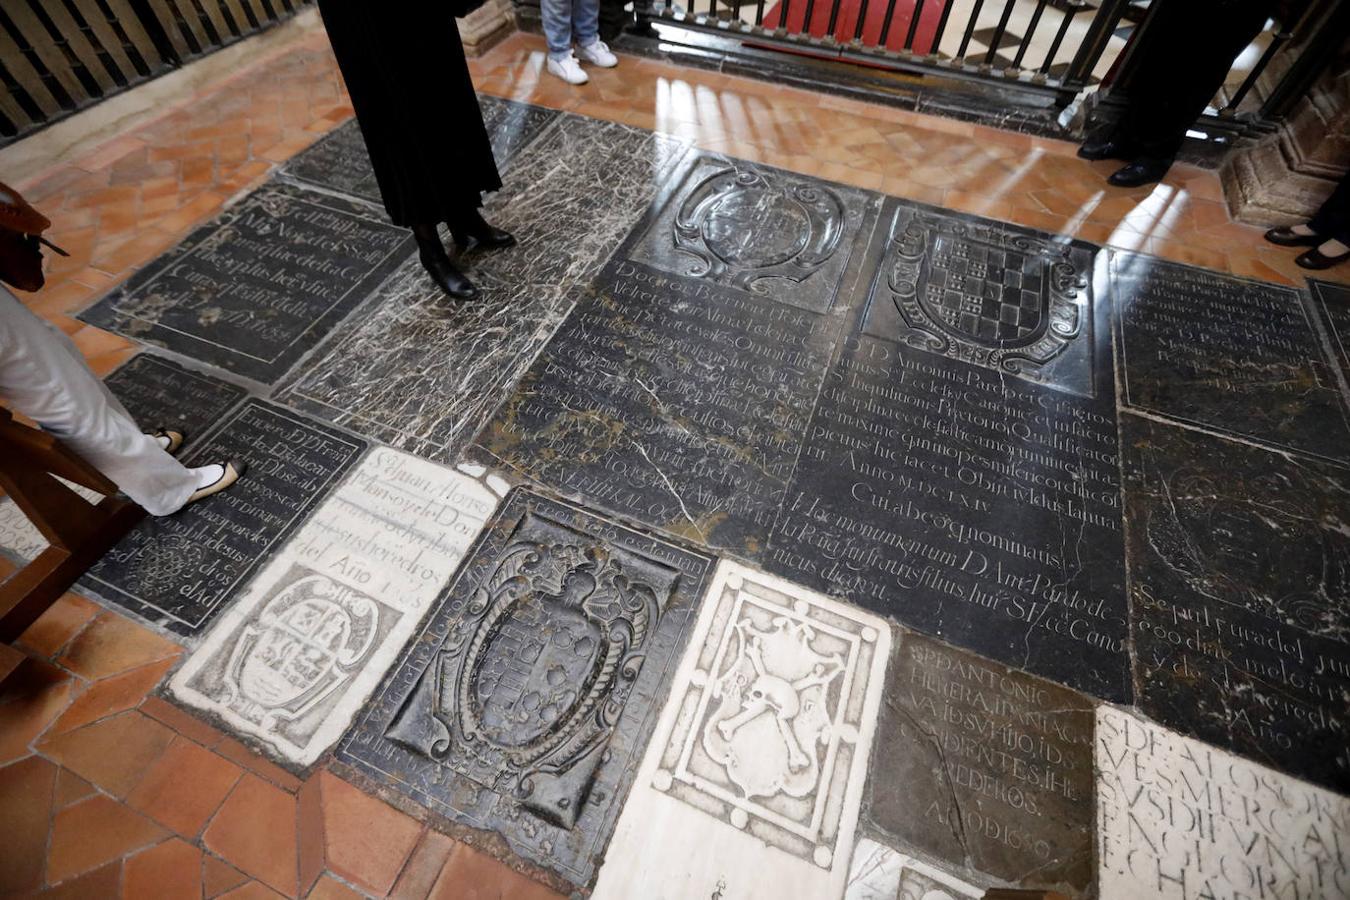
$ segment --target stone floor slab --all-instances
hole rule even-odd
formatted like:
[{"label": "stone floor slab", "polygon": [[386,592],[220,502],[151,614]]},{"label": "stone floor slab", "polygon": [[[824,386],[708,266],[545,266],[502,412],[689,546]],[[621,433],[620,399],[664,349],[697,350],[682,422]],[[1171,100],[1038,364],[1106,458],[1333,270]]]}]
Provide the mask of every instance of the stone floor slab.
[{"label": "stone floor slab", "polygon": [[1335,358],[1344,378],[1350,381],[1350,286],[1329,282],[1310,279],[1308,283],[1315,307],[1332,346]]},{"label": "stone floor slab", "polygon": [[189,465],[224,459],[241,459],[249,466],[245,477],[227,491],[190,506],[175,515],[145,520],[88,571],[80,583],[83,591],[119,604],[174,632],[190,636],[199,634],[274,550],[293,532],[365,450],[364,442],[261,401],[251,400],[233,413],[186,458]]},{"label": "stone floor slab", "polygon": [[142,270],[80,316],[86,322],[212,364],[263,383],[273,383],[359,303],[411,251],[412,241],[405,230],[387,223],[367,205],[281,183],[261,187]]},{"label": "stone floor slab", "polygon": [[871,839],[861,839],[855,848],[843,900],[968,900],[976,900],[984,896],[984,890],[926,863],[905,855]]},{"label": "stone floor slab", "polygon": [[483,292],[473,304],[451,304],[430,281],[414,257],[377,290],[366,315],[345,322],[277,392],[280,402],[416,454],[452,463],[504,398],[576,301],[577,290],[593,277],[651,200],[672,162],[686,150],[680,142],[637,129],[566,114],[522,151],[484,211],[487,218],[517,235],[519,246],[498,252],[460,255],[458,261]]},{"label": "stone floor slab", "polygon": [[590,880],[653,724],[655,703],[662,696],[712,561],[522,489],[510,494],[450,588],[438,599],[418,638],[337,750],[337,759],[459,824],[498,831],[517,853],[581,886]]},{"label": "stone floor slab", "polygon": [[957,867],[984,872],[1004,882],[1084,896],[1093,882],[1093,702],[1057,685],[996,664],[917,634],[901,633],[889,673],[870,774],[865,817],[870,824],[905,844]]},{"label": "stone floor slab", "polygon": [[1097,809],[1100,900],[1136,900],[1143,897],[1177,900],[1200,897],[1293,897],[1326,900],[1350,896],[1350,800],[1315,787],[1178,734],[1127,711],[1104,706],[1097,711]]},{"label": "stone floor slab", "polygon": [[704,599],[695,629],[607,855],[593,896],[599,900],[640,897],[662,900],[691,897],[839,897],[844,893],[890,645],[890,627],[877,617],[746,567],[723,561]]},{"label": "stone floor slab", "polygon": [[1123,417],[1127,484],[1126,501],[1136,675],[1141,709],[1168,726],[1336,790],[1350,791],[1350,589],[1350,537],[1345,500],[1350,494],[1350,471],[1129,415]]},{"label": "stone floor slab", "polygon": [[1112,287],[1117,314],[1122,397],[1127,406],[1179,421],[1255,440],[1275,447],[1350,462],[1350,429],[1345,398],[1302,293],[1296,289],[1212,272],[1143,256],[1112,252]]},{"label": "stone floor slab", "polygon": [[[341,193],[378,205],[383,202],[358,123],[353,118],[290,160],[281,170],[284,175],[294,180]],[[529,143],[557,115],[557,111],[481,94],[478,99],[497,165],[504,169],[517,151]]]},{"label": "stone floor slab", "polygon": [[230,729],[259,740],[285,762],[304,767],[335,743],[414,632],[494,509],[499,497],[476,479],[389,448],[377,447],[368,454],[251,582],[174,677],[169,691],[181,702],[219,718]]}]

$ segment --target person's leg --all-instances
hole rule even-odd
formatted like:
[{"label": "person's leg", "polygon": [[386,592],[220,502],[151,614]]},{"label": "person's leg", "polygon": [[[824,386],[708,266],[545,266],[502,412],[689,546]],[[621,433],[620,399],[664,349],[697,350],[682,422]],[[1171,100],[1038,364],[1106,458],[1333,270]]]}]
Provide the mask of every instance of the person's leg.
[{"label": "person's leg", "polygon": [[1308,223],[1308,229],[1315,235],[1328,239],[1333,239],[1345,244],[1350,244],[1350,175],[1346,175]]},{"label": "person's leg", "polygon": [[572,34],[574,10],[574,0],[541,0],[540,4],[543,27],[550,59],[561,59],[570,55],[572,47]]},{"label": "person's leg", "polygon": [[618,59],[599,38],[599,0],[573,0],[573,28],[577,43],[577,55],[583,60],[600,67],[611,68],[617,65]]},{"label": "person's leg", "polygon": [[201,485],[196,470],[189,469],[167,454],[151,436],[143,434],[129,415],[88,368],[68,337],[33,314],[8,292],[0,289],[0,395],[112,480],[129,497],[153,515],[165,515],[178,510]]}]

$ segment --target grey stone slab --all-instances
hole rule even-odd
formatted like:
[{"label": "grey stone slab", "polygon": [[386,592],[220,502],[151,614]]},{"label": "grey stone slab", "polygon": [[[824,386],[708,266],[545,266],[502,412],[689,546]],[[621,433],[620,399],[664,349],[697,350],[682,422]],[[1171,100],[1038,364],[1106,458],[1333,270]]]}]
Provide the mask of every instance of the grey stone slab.
[{"label": "grey stone slab", "polygon": [[1350,381],[1350,285],[1309,279],[1308,285],[1317,310],[1331,343],[1343,377]]},{"label": "grey stone slab", "polygon": [[1302,293],[1295,289],[1176,264],[1141,255],[1112,252],[1112,290],[1116,309],[1122,398],[1127,406],[1184,422],[1255,440],[1278,448],[1304,452],[1333,460],[1350,461],[1350,433],[1346,402]]},{"label": "grey stone slab", "polygon": [[233,487],[170,516],[146,519],[91,568],[80,583],[82,590],[122,606],[176,633],[193,637],[206,627],[222,610],[275,548],[279,547],[365,450],[364,442],[258,400],[251,400],[226,418],[184,461],[190,465],[235,458],[245,461],[249,471]]},{"label": "grey stone slab", "polygon": [[185,435],[188,447],[221,421],[226,412],[246,396],[246,390],[242,387],[150,353],[140,353],[107,377],[105,383],[143,429],[148,431],[158,427],[176,429]]},{"label": "grey stone slab", "polygon": [[1272,767],[1344,793],[1350,793],[1350,545],[1350,471],[1130,415],[1122,421],[1126,453],[1126,514],[1137,703],[1144,712],[1172,728]]},{"label": "grey stone slab", "polygon": [[337,759],[456,823],[499,832],[515,852],[583,887],[591,879],[637,767],[713,560],[614,524],[581,510],[520,489],[510,494],[398,666],[337,750]]},{"label": "grey stone slab", "polygon": [[409,233],[382,220],[367,205],[283,184],[269,184],[257,190],[139,272],[80,316],[83,321],[268,384],[276,380],[372,291],[411,250]]},{"label": "grey stone slab", "polygon": [[[378,205],[382,200],[358,123],[353,119],[345,123],[287,162],[281,171],[288,178],[345,194]],[[517,151],[529,143],[558,113],[554,110],[480,94],[479,102],[498,166],[504,169]]]},{"label": "grey stone slab", "polygon": [[[489,457],[564,493],[701,544],[751,557],[764,545],[800,451],[810,415],[836,345],[847,303],[835,303],[841,280],[854,283],[861,247],[881,201],[877,195],[795,177],[715,156],[692,155],[674,175],[646,221],[618,251],[476,442]],[[712,182],[739,171],[770,206],[782,193],[834,198],[844,206],[833,256],[813,272],[766,267],[776,274],[731,276],[733,269],[668,271],[643,260],[678,269],[683,251],[664,257],[655,248],[672,243],[672,209],[682,210]],[[744,239],[743,260],[800,242],[770,230],[804,226],[807,216],[784,218],[778,210]],[[706,226],[706,231],[727,232],[732,223]],[[825,316],[805,308],[835,309]]]},{"label": "grey stone slab", "polygon": [[419,455],[451,462],[487,420],[575,302],[577,289],[589,281],[638,219],[685,144],[630,127],[567,115],[523,151],[484,213],[491,221],[516,233],[520,245],[508,250],[462,256],[457,260],[484,292],[473,304],[452,304],[430,281],[413,257],[376,291],[367,315],[347,322],[278,390],[279,401]]},{"label": "grey stone slab", "polygon": [[1067,689],[913,633],[902,633],[893,656],[873,754],[865,816],[874,827],[957,868],[967,867],[1026,888],[1056,889],[1077,896],[1088,892],[1093,880],[1093,702]]}]

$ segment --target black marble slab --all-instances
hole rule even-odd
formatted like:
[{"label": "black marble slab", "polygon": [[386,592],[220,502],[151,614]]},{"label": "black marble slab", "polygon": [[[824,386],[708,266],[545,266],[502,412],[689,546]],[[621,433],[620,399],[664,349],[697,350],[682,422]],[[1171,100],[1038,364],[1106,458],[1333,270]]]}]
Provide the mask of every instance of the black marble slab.
[{"label": "black marble slab", "polygon": [[86,322],[265,383],[274,382],[359,303],[412,251],[409,232],[388,224],[367,205],[275,182],[264,186],[191,235],[79,316]]},{"label": "black marble slab", "polygon": [[[1118,451],[1107,303],[1093,285],[1104,267],[1094,247],[1022,229],[892,201],[882,214],[887,226],[870,254],[877,261],[862,318],[845,338],[820,395],[763,565],[794,580],[882,613],[918,630],[1097,696],[1123,702],[1130,700]],[[1015,297],[1016,323],[1000,307]],[[975,260],[987,267],[982,275],[970,270]]]},{"label": "black marble slab", "polygon": [[1075,897],[1088,893],[1093,880],[1094,704],[1067,689],[916,634],[902,632],[888,669],[885,698],[878,721],[863,820],[891,837],[951,864],[968,867],[1025,888],[1057,889]]},{"label": "black marble slab", "polygon": [[1309,279],[1309,289],[1332,347],[1343,377],[1350,381],[1350,285]]},{"label": "black marble slab", "polygon": [[[616,254],[476,442],[487,457],[570,495],[707,546],[753,556],[763,547],[789,479],[841,325],[840,315],[820,315],[805,308],[830,309],[842,279],[856,278],[856,257],[879,202],[876,195],[794,177],[714,156],[692,155],[675,174],[645,221]],[[760,224],[740,223],[738,259],[769,261],[762,271],[703,261],[684,263],[680,249],[663,256],[656,248],[683,242],[671,211],[711,205],[700,214],[712,218],[723,200],[738,215],[754,215],[754,203],[765,204]],[[804,257],[778,261],[779,249],[819,244],[817,231],[837,231],[831,257],[794,268]],[[826,198],[843,211],[832,222],[817,222],[806,212],[784,213],[778,204],[799,204],[795,197]],[[744,187],[746,200],[706,199],[710,183],[725,194]],[[711,225],[705,220],[702,232],[732,234],[731,220]],[[641,261],[656,258],[665,269]]]},{"label": "black marble slab", "polygon": [[[376,204],[381,204],[382,200],[358,123],[353,118],[286,163],[280,171],[291,179],[341,193]],[[480,94],[479,103],[498,166],[504,168],[518,150],[530,142],[558,113],[554,110]]]},{"label": "black marble slab", "polygon": [[269,554],[280,545],[357,460],[366,447],[363,442],[286,410],[252,399],[230,415],[184,459],[189,466],[228,459],[241,459],[248,465],[247,474],[228,490],[189,506],[172,516],[146,519],[88,571],[80,583],[83,590],[124,607],[179,634],[195,636],[208,626]]},{"label": "black marble slab", "polygon": [[516,234],[520,245],[509,250],[461,255],[456,259],[483,292],[473,304],[453,304],[432,284],[414,256],[377,290],[362,316],[345,321],[277,391],[279,401],[397,447],[451,463],[506,396],[575,302],[577,289],[591,280],[642,214],[673,163],[687,148],[678,141],[622,125],[566,115],[522,151],[484,212],[488,220]]},{"label": "black marble slab", "polygon": [[1350,462],[1350,431],[1345,400],[1302,294],[1293,288],[1241,278],[1138,255],[1112,251],[1112,289],[1117,314],[1122,396],[1126,406],[1287,449]]},{"label": "black marble slab", "polygon": [[105,383],[141,427],[148,432],[160,427],[180,431],[185,437],[185,447],[189,448],[220,422],[226,413],[246,396],[246,390],[237,385],[150,353],[139,353],[107,377]]},{"label": "black marble slab", "polygon": [[583,887],[591,880],[638,765],[713,560],[608,522],[582,510],[518,489],[507,498],[407,652],[338,749],[337,759],[456,823],[499,832],[517,853]]},{"label": "black marble slab", "polygon": [[1147,714],[1170,727],[1342,793],[1350,792],[1350,503],[1350,473],[1344,469],[1128,415],[1122,421],[1127,467],[1126,514],[1138,704]]}]

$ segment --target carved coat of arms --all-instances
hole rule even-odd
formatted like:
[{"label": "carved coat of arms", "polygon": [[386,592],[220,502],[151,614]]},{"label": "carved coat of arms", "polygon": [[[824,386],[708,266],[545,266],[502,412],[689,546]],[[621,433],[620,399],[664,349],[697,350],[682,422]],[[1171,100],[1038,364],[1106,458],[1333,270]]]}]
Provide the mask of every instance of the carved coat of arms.
[{"label": "carved coat of arms", "polygon": [[611,734],[643,662],[666,596],[627,573],[621,561],[599,544],[515,540],[478,587],[417,686],[386,732],[389,738],[519,802],[526,809],[559,826],[571,828],[587,800]]},{"label": "carved coat of arms", "polygon": [[322,575],[309,575],[291,584],[266,603],[255,621],[243,627],[221,678],[226,692],[220,702],[264,731],[272,731],[278,723],[301,718],[351,677],[366,659],[377,637],[378,607],[371,599]]},{"label": "carved coat of arms", "polygon": [[698,259],[697,266],[684,273],[763,293],[762,280],[777,277],[799,283],[825,264],[840,245],[845,219],[845,209],[841,198],[827,188],[789,181],[781,183],[762,172],[746,169],[724,169],[705,178],[691,191],[679,209],[674,222],[674,244],[679,250]]}]

